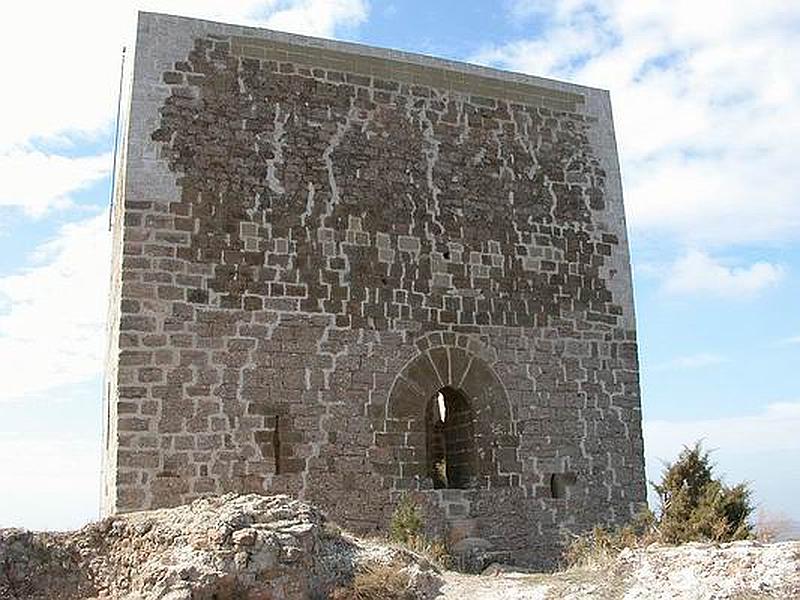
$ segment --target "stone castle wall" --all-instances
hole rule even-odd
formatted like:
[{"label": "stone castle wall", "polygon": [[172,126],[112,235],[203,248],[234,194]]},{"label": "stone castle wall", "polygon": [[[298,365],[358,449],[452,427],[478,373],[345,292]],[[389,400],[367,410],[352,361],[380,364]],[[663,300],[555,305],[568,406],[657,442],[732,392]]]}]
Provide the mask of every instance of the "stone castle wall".
[{"label": "stone castle wall", "polygon": [[[114,232],[122,268],[115,270],[104,510],[114,512],[173,505],[220,491],[286,492],[323,505],[336,521],[363,532],[385,527],[399,494],[410,490],[426,508],[432,530],[465,519],[499,550],[514,552],[518,561],[541,564],[554,558],[564,532],[626,520],[644,498],[637,357],[628,253],[608,96],[605,92],[400,53],[162,15],[140,15],[125,158],[123,196]],[[474,417],[469,425],[471,478],[467,489],[433,489],[429,457],[430,402],[442,388],[463,397]]]}]

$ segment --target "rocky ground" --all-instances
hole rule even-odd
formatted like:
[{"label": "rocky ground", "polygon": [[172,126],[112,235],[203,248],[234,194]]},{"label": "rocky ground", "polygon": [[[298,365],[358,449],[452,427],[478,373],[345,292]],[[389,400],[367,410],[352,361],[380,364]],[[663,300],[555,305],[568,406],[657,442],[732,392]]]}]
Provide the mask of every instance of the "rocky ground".
[{"label": "rocky ground", "polygon": [[654,545],[638,550],[625,550],[618,558],[586,568],[574,568],[554,574],[530,574],[490,568],[482,576],[471,576],[452,573],[444,573],[445,584],[441,590],[444,598],[479,598],[487,600],[580,600],[592,598],[635,600],[644,599],[719,600],[800,599],[800,541],[768,544],[747,541],[716,545],[691,543],[676,547]]},{"label": "rocky ground", "polygon": [[466,575],[441,570],[419,555],[375,541],[361,540],[340,531],[315,508],[284,496],[232,495],[197,501],[187,506],[109,518],[72,533],[33,533],[16,529],[0,530],[0,598],[4,600],[121,598],[127,600],[273,600],[311,598],[341,600],[417,599],[505,599],[662,598],[712,599],[800,598],[800,542],[765,544],[741,542],[716,546],[691,543],[680,547],[655,546],[627,552],[602,564],[553,574],[524,573],[493,565],[483,575]]},{"label": "rocky ground", "polygon": [[404,586],[412,597],[425,597],[428,584],[436,588],[440,581],[432,565],[407,551],[353,538],[326,521],[320,510],[285,496],[233,495],[201,500],[182,507],[136,513],[110,518],[66,534],[36,533],[12,529],[0,530],[0,600],[42,599],[53,600],[104,598],[122,598],[126,600],[220,600],[245,598],[251,600],[327,598],[337,590],[346,588],[358,570],[376,564],[390,565],[394,571],[403,571]]}]

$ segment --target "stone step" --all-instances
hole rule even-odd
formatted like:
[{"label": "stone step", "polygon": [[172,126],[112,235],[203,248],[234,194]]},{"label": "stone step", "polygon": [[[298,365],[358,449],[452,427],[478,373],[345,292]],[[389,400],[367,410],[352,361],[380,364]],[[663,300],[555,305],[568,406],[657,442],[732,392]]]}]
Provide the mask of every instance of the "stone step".
[{"label": "stone step", "polygon": [[498,554],[497,552],[492,552],[493,545],[487,540],[477,537],[467,537],[450,546],[450,553],[455,563],[456,569],[462,572],[471,573],[479,573],[487,566],[497,560],[491,555]]},{"label": "stone step", "polygon": [[477,519],[471,518],[448,519],[447,540],[449,546],[453,546],[466,538],[479,538],[478,527],[478,523]]}]

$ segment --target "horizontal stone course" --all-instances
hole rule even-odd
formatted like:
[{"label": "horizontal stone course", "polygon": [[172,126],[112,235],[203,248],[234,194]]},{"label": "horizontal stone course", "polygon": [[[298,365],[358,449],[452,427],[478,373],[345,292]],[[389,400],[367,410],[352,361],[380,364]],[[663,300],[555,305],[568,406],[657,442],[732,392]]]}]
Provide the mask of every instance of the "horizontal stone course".
[{"label": "horizontal stone course", "polygon": [[578,105],[585,101],[582,95],[543,87],[411,63],[334,50],[329,48],[301,47],[277,41],[234,36],[231,47],[233,55],[297,64],[312,65],[337,71],[357,73],[372,76],[373,81],[368,77],[351,76],[347,81],[367,87],[372,85],[379,89],[397,90],[397,81],[417,85],[416,95],[423,95],[422,86],[471,94],[472,102],[478,105],[492,106],[494,101],[480,96],[499,98],[526,104],[576,112]]}]

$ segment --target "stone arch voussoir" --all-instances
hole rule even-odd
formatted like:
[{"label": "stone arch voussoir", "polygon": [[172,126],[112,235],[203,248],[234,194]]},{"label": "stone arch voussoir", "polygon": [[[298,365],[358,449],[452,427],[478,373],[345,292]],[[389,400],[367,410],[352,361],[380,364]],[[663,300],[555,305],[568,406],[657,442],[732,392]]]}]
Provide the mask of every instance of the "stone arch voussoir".
[{"label": "stone arch voussoir", "polygon": [[426,452],[425,425],[426,405],[440,389],[450,388],[459,392],[468,400],[474,414],[474,432],[477,455],[476,486],[481,488],[518,486],[520,482],[521,465],[517,456],[518,440],[510,402],[505,387],[492,366],[496,359],[494,353],[474,337],[449,333],[433,333],[416,342],[419,352],[407,362],[395,378],[386,401],[383,428],[376,433],[376,444],[384,461],[380,468],[383,474],[391,478],[394,489],[424,489],[433,484],[429,481]]}]

